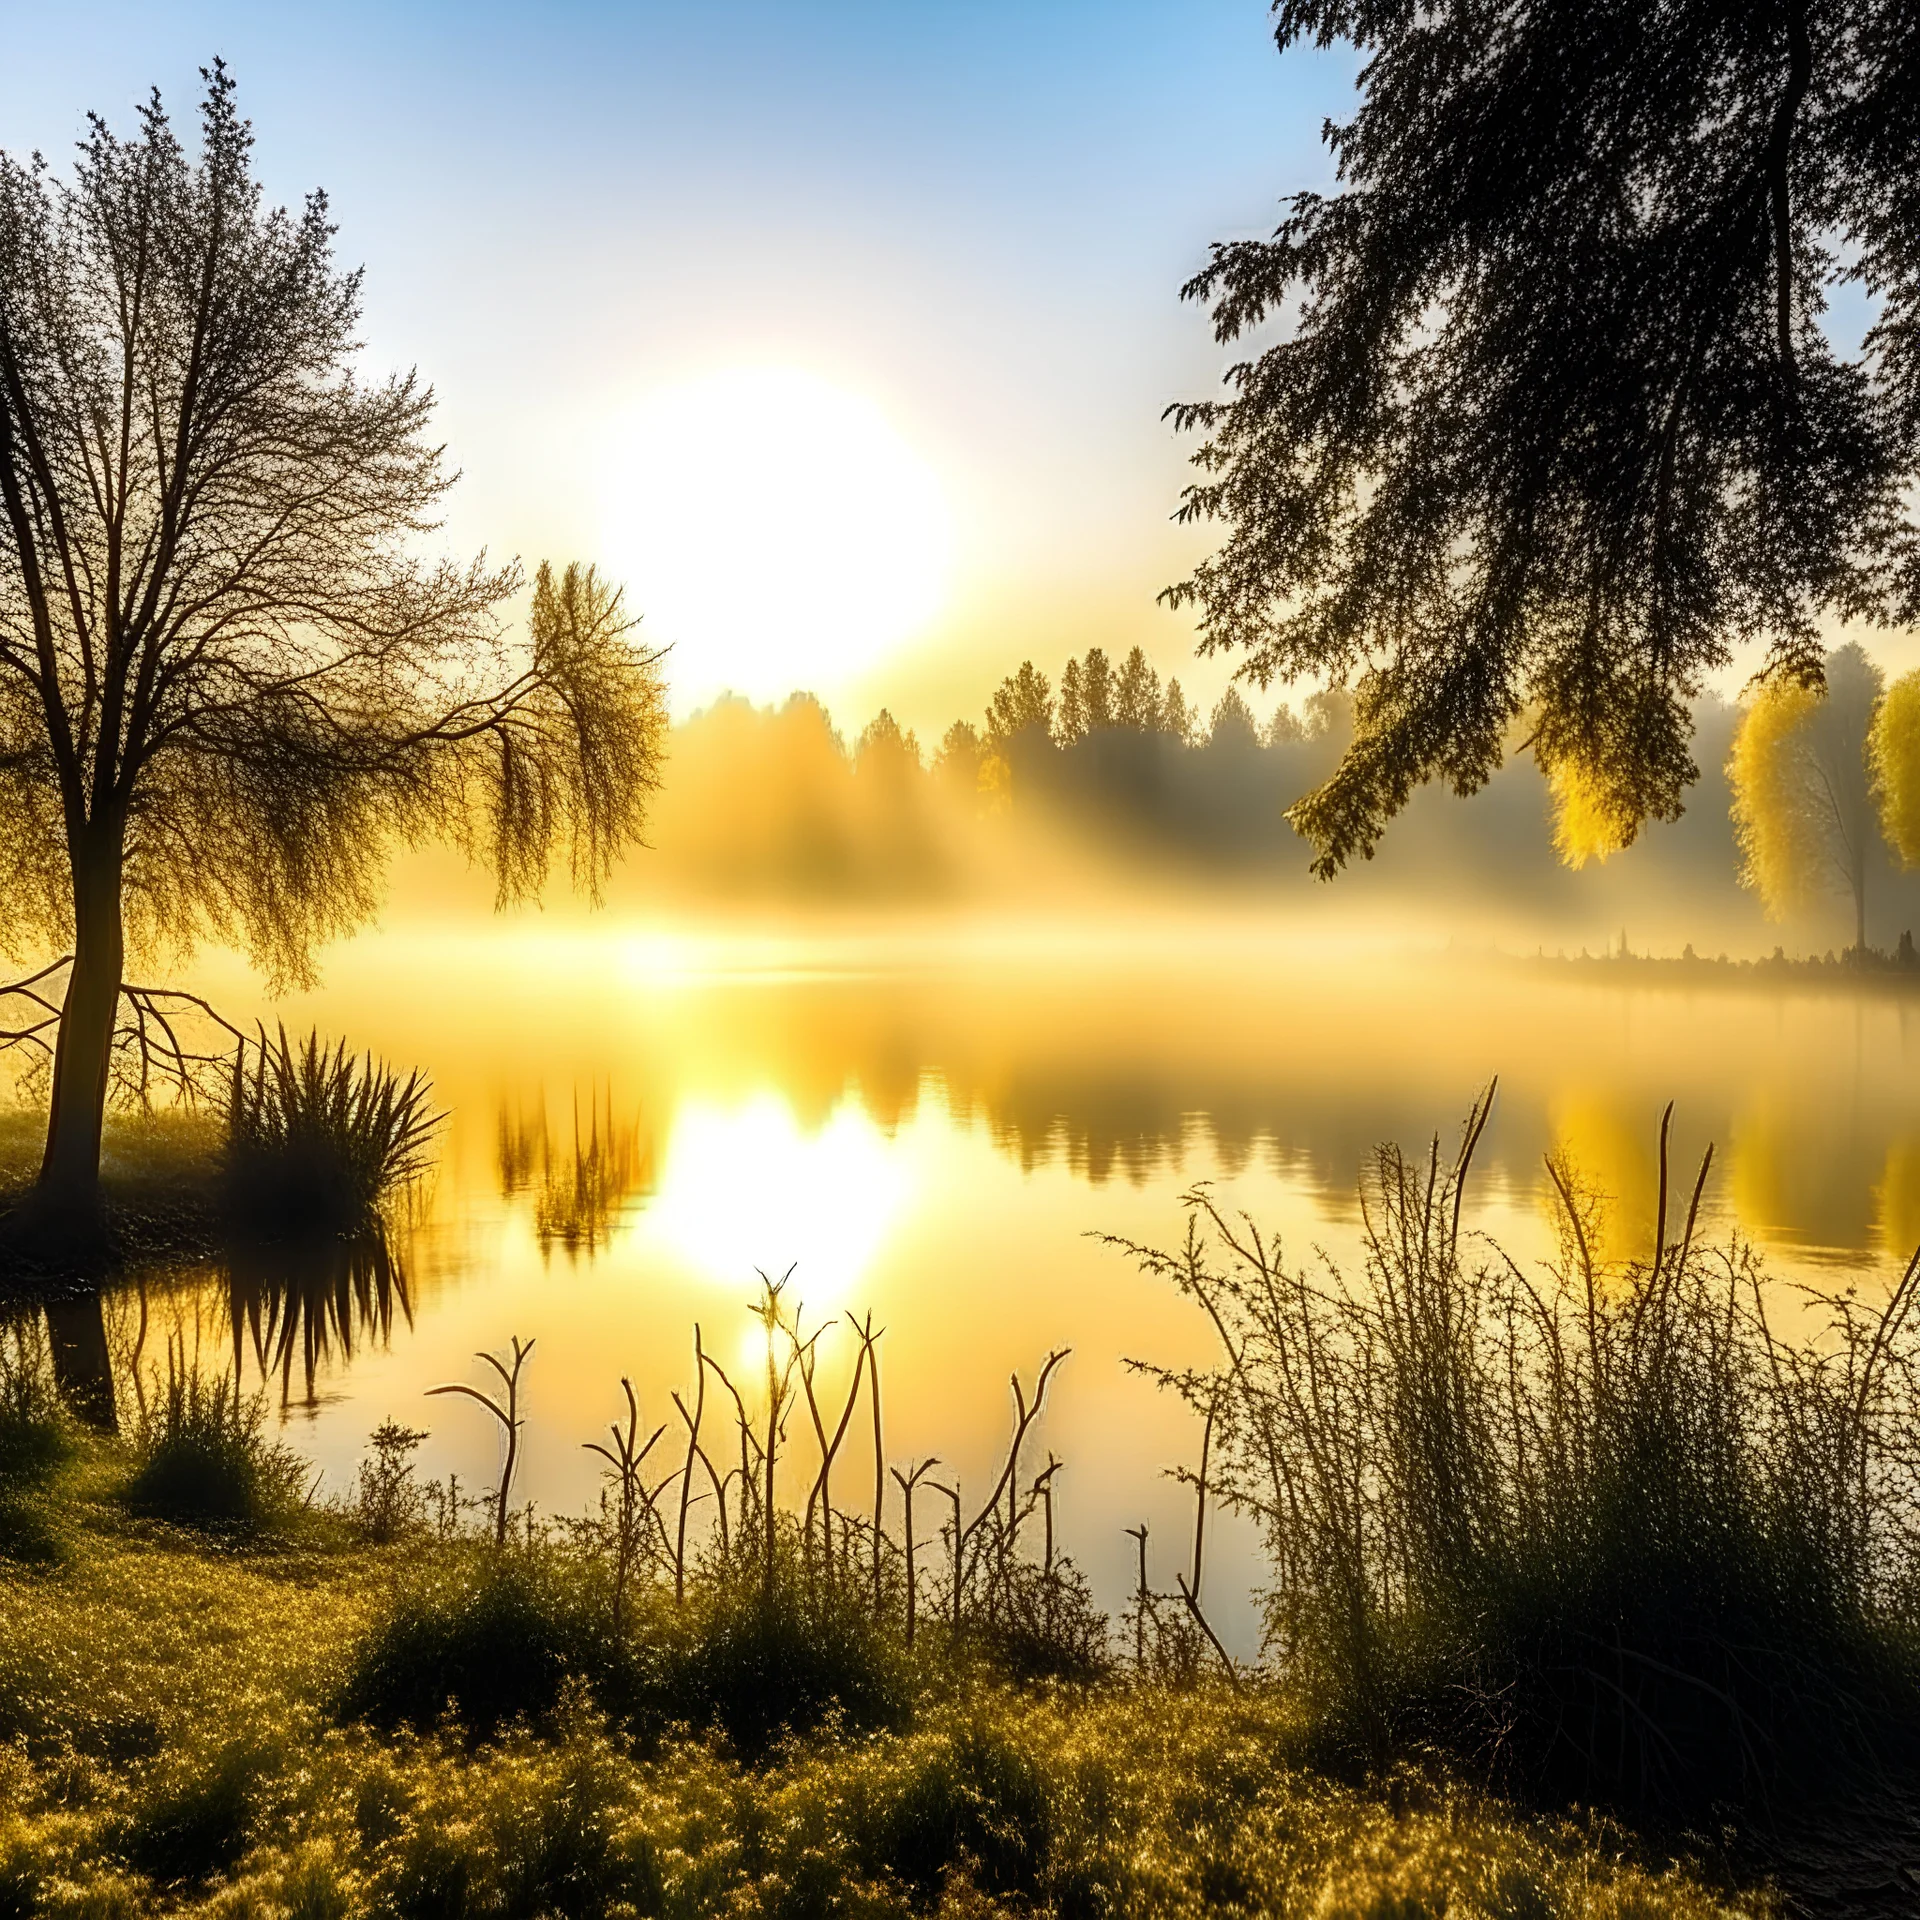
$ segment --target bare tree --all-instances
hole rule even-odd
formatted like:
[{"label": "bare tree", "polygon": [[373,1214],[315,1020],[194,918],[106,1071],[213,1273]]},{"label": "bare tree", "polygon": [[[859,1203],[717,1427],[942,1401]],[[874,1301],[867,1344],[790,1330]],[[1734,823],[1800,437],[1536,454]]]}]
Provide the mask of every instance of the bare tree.
[{"label": "bare tree", "polygon": [[10,945],[72,945],[56,1044],[42,1192],[92,1192],[128,943],[182,953],[205,934],[238,940],[278,979],[308,979],[315,944],[367,918],[394,846],[444,835],[494,864],[502,901],[536,889],[560,848],[590,892],[639,833],[665,724],[656,655],[637,649],[618,594],[589,569],[539,570],[528,635],[509,634],[498,615],[519,571],[419,557],[451,477],[426,434],[433,396],[413,372],[370,382],[355,371],[362,277],[337,270],[324,195],[294,213],[265,206],[227,72],[206,71],[199,153],[188,155],[154,94],[127,141],[93,117],[70,178],[0,155],[0,879]]}]

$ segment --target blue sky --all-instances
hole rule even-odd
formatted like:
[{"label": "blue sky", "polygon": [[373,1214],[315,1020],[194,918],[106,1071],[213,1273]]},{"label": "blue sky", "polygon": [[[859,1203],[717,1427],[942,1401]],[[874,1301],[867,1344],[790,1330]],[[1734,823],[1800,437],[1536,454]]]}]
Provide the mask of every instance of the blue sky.
[{"label": "blue sky", "polygon": [[1282,194],[1331,180],[1319,129],[1352,101],[1353,56],[1276,53],[1263,0],[1178,0],[1177,4],[990,3],[370,6],[78,4],[15,14],[0,78],[0,142],[62,161],[89,107],[122,125],[153,82],[185,121],[203,60],[218,52],[236,72],[270,193],[290,200],[318,183],[332,195],[343,259],[367,265],[367,349],[375,364],[417,364],[441,393],[440,429],[464,475],[448,530],[455,543],[534,557],[589,552],[598,526],[596,452],[609,414],[655,387],[738,363],[798,366],[874,401],[938,475],[954,507],[957,552],[948,610],[916,641],[854,684],[825,688],[847,716],[887,698],[922,728],[980,704],[993,681],[1029,651],[1048,661],[1089,642],[1146,643],[1163,665],[1181,664],[1191,636],[1152,599],[1196,549],[1168,520],[1184,470],[1160,409],[1209,385],[1220,363],[1201,314],[1176,298],[1212,238],[1270,229]]}]

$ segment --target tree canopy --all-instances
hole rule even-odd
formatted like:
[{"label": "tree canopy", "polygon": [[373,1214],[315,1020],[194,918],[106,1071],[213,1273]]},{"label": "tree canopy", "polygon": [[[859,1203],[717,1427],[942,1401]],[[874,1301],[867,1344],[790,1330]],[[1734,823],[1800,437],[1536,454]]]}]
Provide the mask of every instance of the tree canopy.
[{"label": "tree canopy", "polygon": [[[1688,707],[1709,674],[1751,648],[1768,676],[1815,689],[1822,683],[1821,623],[1835,615],[1911,618],[1920,606],[1920,547],[1903,501],[1920,461],[1920,15],[1899,0],[1522,0],[1503,8],[1390,0],[1279,0],[1279,46],[1353,41],[1366,54],[1357,113],[1328,132],[1340,190],[1296,195],[1272,238],[1220,244],[1185,293],[1209,304],[1219,341],[1248,343],[1223,396],[1171,410],[1202,437],[1181,517],[1224,523],[1224,543],[1166,597],[1199,610],[1201,651],[1237,653],[1258,684],[1309,675],[1354,687],[1356,734],[1335,774],[1292,810],[1324,876],[1375,847],[1388,821],[1429,777],[1473,792],[1524,733],[1554,788],[1583,810],[1582,839],[1625,845],[1648,818],[1675,818],[1693,778]],[[1846,354],[1821,327],[1828,296],[1842,282],[1864,287],[1879,311],[1860,351]]]},{"label": "tree canopy", "polygon": [[93,118],[68,180],[41,161],[0,156],[0,863],[8,943],[73,943],[56,1063],[48,1167],[90,1179],[127,938],[180,950],[207,932],[235,939],[281,979],[305,976],[315,944],[368,915],[392,844],[444,833],[493,860],[503,898],[533,891],[558,849],[589,888],[640,829],[665,723],[656,656],[637,649],[617,591],[588,568],[540,570],[524,635],[501,618],[518,569],[422,557],[451,477],[427,431],[433,395],[413,374],[368,380],[357,368],[361,276],[337,269],[324,196],[291,213],[265,205],[227,73],[208,73],[198,155],[189,155],[154,95],[130,140]]}]

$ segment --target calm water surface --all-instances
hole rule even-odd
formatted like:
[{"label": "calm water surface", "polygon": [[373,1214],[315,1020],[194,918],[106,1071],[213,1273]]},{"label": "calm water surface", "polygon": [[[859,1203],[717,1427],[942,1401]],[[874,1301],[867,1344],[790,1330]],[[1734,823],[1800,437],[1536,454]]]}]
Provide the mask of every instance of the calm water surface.
[{"label": "calm water surface", "polygon": [[[497,1445],[479,1408],[422,1396],[437,1381],[479,1378],[473,1350],[533,1337],[522,1492],[549,1509],[576,1510],[593,1496],[596,1461],[581,1449],[616,1412],[621,1374],[634,1377],[650,1427],[692,1379],[691,1332],[751,1374],[754,1270],[786,1271],[810,1323],[870,1307],[882,1325],[888,1454],[939,1457],[980,1493],[995,1469],[1013,1368],[1028,1378],[1050,1348],[1070,1346],[1039,1442],[1068,1461],[1060,1482],[1063,1534],[1110,1603],[1121,1598],[1134,1548],[1121,1529],[1147,1519],[1167,1586],[1192,1520],[1164,1470],[1195,1451],[1193,1424],[1123,1362],[1205,1358],[1200,1318],[1095,1236],[1177,1240],[1183,1190],[1202,1180],[1278,1234],[1290,1258],[1356,1257],[1360,1164],[1377,1141],[1450,1141],[1475,1090],[1497,1072],[1501,1090],[1470,1200],[1475,1223],[1524,1259],[1546,1258],[1556,1243],[1540,1159],[1565,1146],[1611,1196],[1613,1252],[1641,1252],[1650,1234],[1659,1108],[1675,1099],[1675,1152],[1688,1171],[1713,1140],[1712,1224],[1753,1232],[1777,1269],[1878,1287],[1920,1236],[1920,994],[1616,986],[1511,963],[1303,953],[1246,927],[1195,927],[1174,938],[928,933],[832,937],[606,933],[379,939],[340,949],[318,994],[271,1009],[430,1071],[448,1116],[437,1172],[405,1240],[405,1293],[389,1314],[321,1316],[281,1349],[262,1326],[242,1331],[244,1360],[335,1490],[347,1486],[369,1430],[388,1416],[432,1430],[422,1467],[484,1485]],[[224,1351],[232,1338],[227,1284],[195,1276],[147,1286],[147,1354],[174,1328]],[[1252,1638],[1249,1544],[1225,1530],[1215,1605],[1243,1646]],[[207,983],[232,1006],[249,1005],[247,983],[213,969]],[[853,1344],[844,1332],[823,1346],[830,1378],[844,1379]],[[870,1454],[854,1453],[841,1488],[871,1483]],[[140,1310],[131,1293],[112,1307],[123,1338]]]}]

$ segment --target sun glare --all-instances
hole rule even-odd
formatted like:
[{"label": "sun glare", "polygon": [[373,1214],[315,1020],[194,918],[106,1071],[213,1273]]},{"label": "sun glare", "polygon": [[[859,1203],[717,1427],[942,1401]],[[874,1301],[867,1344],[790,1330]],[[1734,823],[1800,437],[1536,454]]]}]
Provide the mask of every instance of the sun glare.
[{"label": "sun glare", "polygon": [[685,712],[727,689],[769,701],[800,687],[831,694],[925,626],[943,602],[951,554],[950,516],[934,473],[871,400],[799,371],[763,368],[726,371],[657,391],[619,419],[609,441],[602,492],[602,548],[654,641],[673,643],[668,671],[676,711]]},{"label": "sun glare", "polygon": [[791,1265],[796,1268],[792,1295],[809,1309],[809,1320],[852,1303],[907,1196],[905,1172],[865,1110],[849,1098],[815,1132],[805,1130],[784,1098],[764,1091],[735,1107],[690,1100],[675,1116],[648,1228],[697,1273],[749,1300],[757,1268],[777,1277]]}]

